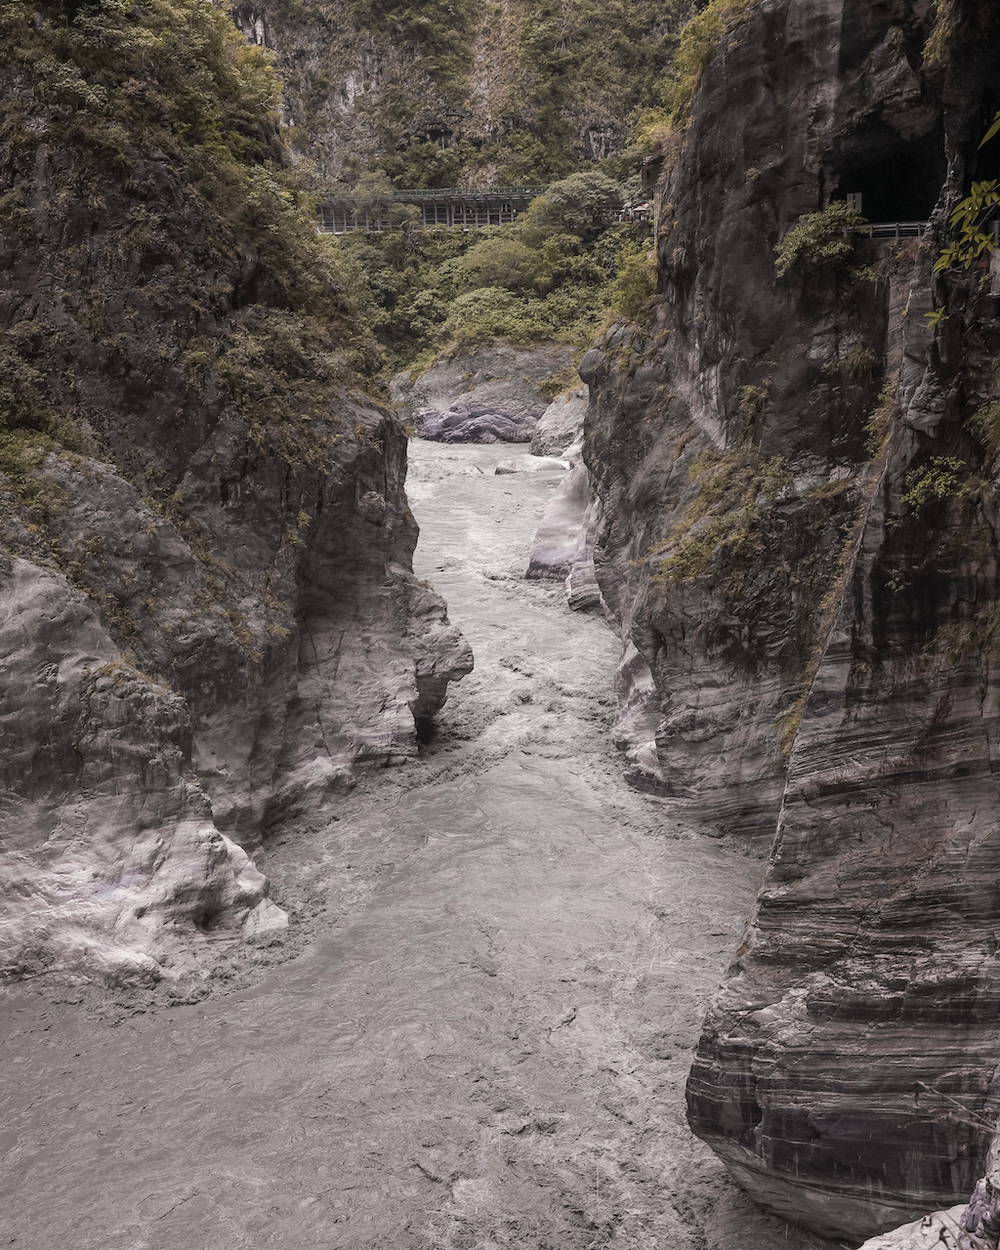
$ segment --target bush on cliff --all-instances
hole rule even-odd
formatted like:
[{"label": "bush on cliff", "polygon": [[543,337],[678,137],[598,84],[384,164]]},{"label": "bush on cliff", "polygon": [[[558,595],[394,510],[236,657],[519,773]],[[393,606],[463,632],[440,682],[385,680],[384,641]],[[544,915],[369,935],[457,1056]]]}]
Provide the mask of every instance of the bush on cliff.
[{"label": "bush on cliff", "polygon": [[428,358],[450,345],[467,345],[495,337],[522,344],[538,338],[556,338],[586,347],[612,299],[621,312],[636,311],[652,291],[647,262],[649,224],[621,224],[596,229],[593,222],[601,204],[621,198],[621,186],[599,170],[589,169],[551,186],[514,225],[469,231],[442,228],[369,234],[359,231],[337,237],[330,244],[361,281],[359,303],[385,350],[390,371],[411,366],[418,357]]},{"label": "bush on cliff", "polygon": [[776,247],[776,272],[778,277],[785,277],[795,266],[833,266],[845,262],[854,252],[855,240],[850,232],[865,223],[865,218],[845,201],[834,201],[823,211],[802,216]]}]

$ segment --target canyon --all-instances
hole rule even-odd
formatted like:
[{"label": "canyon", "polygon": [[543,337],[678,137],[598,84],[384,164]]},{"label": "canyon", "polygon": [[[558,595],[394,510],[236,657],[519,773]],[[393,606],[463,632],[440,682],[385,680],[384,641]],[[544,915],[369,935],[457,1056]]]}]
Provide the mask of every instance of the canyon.
[{"label": "canyon", "polygon": [[679,1250],[821,1250],[823,1242],[761,1212],[726,1176],[722,1164],[684,1128],[684,1083],[699,1020],[762,876],[759,854],[703,838],[625,784],[610,734],[616,637],[599,616],[569,612],[558,584],[523,579],[531,535],[561,472],[494,475],[509,447],[413,443],[408,482],[421,533],[415,572],[439,585],[476,654],[476,668],[451,691],[432,741],[394,768],[363,774],[349,795],[283,825],[255,856],[291,926],[267,945],[242,945],[218,931],[212,976],[109,988],[79,979],[9,983],[0,993],[4,1233],[29,1250],[66,1240],[79,1250],[213,1245],[443,1249],[478,1244],[515,1247],[670,1246]]},{"label": "canyon", "polygon": [[[684,31],[644,176],[654,189],[653,294],[607,322],[565,392],[549,403],[573,356],[566,342],[466,344],[386,386],[345,267],[311,233],[297,113],[322,115],[323,178],[378,152],[484,150],[537,120],[492,126],[489,102],[447,115],[460,73],[418,119],[393,94],[421,42],[402,18],[361,49],[356,4],[335,9],[351,32],[315,59],[327,13],[239,9],[249,41],[179,0],[135,39],[14,4],[0,17],[17,50],[2,96],[0,489],[3,957],[9,1151],[23,1245],[71,1235],[80,1246],[195,1244],[235,1232],[252,1244],[436,1246],[818,1247],[826,1239],[908,1247],[961,1235],[963,1250],[996,1250],[997,998],[997,457],[1000,450],[1000,327],[989,252],[965,269],[938,266],[952,208],[976,181],[1000,176],[1000,142],[980,144],[1000,105],[1000,8],[973,0],[710,0]],[[579,126],[583,154],[620,143],[621,120],[602,102]],[[74,1185],[56,1194],[38,1164],[53,1151]],[[274,46],[289,83],[280,106],[262,43]],[[461,8],[462,57],[489,31]],[[520,82],[500,44],[496,101]],[[122,1202],[119,1171],[128,1158],[143,1182]],[[40,51],[49,40],[76,70],[58,75]],[[414,441],[407,478],[407,418],[439,443]],[[199,104],[187,92],[193,65],[211,86]],[[850,195],[876,230],[842,215]],[[156,38],[159,79],[141,77]]]}]

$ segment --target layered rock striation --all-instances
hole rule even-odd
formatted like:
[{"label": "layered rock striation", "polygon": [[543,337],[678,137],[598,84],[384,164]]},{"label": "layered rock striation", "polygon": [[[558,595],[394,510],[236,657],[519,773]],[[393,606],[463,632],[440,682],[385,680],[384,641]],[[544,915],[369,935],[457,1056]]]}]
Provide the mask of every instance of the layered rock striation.
[{"label": "layered rock striation", "polygon": [[[655,252],[660,290],[644,325],[616,327],[580,366],[592,392],[583,448],[598,511],[592,549],[599,586],[624,635],[621,738],[639,783],[672,800],[706,830],[774,839],[771,864],[746,937],[706,1022],[688,1091],[690,1121],[758,1200],[827,1236],[862,1237],[965,1197],[981,1172],[997,1103],[997,794],[995,412],[1000,320],[980,273],[935,277],[949,207],[997,162],[978,142],[1000,104],[997,7],[972,3],[868,5],[857,0],[761,0],[722,40],[704,69],[687,124],[664,152]],[[929,221],[923,236],[882,241],[830,230],[778,277],[774,251],[801,217],[855,192],[872,222]],[[934,328],[923,315],[945,300],[948,317]]]}]

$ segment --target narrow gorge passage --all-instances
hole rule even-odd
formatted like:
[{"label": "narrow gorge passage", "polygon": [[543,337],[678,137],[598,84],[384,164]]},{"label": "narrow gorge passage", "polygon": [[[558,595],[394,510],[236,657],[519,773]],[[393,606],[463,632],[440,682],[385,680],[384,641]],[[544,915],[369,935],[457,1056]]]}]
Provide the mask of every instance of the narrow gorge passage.
[{"label": "narrow gorge passage", "polygon": [[211,1247],[423,1248],[512,1246],[535,1250],[614,1246],[663,1250],[776,1250],[822,1244],[758,1212],[725,1178],[720,1162],[688,1133],[683,1117],[683,1087],[704,1006],[734,948],[762,866],[730,847],[686,832],[660,804],[625,788],[610,733],[617,641],[600,618],[568,613],[559,586],[522,580],[530,539],[556,475],[492,476],[508,448],[413,444],[408,490],[422,530],[416,571],[441,590],[476,652],[477,670],[453,692],[420,759],[368,778],[328,818],[285,830],[259,859],[295,929],[311,937],[296,958],[257,974],[255,982],[168,1007],[163,995],[97,994],[9,987],[2,999],[2,1242],[24,1250],[207,1250]]}]

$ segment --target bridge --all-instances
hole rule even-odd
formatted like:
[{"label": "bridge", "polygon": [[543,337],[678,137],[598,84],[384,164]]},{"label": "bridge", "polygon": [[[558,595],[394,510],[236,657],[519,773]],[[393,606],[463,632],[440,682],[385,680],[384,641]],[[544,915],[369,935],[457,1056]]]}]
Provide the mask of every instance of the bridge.
[{"label": "bridge", "polygon": [[[467,228],[511,224],[529,205],[531,201],[544,193],[545,186],[521,186],[488,188],[474,191],[451,188],[398,190],[393,193],[393,202],[419,207],[422,226],[461,226]],[[319,205],[320,218],[319,233],[340,234],[355,230],[380,232],[391,227],[389,222],[367,210],[350,195],[332,194]]]}]

